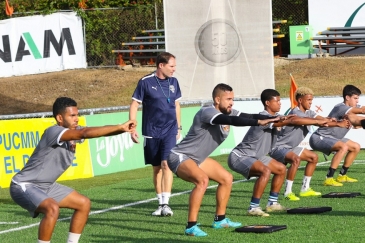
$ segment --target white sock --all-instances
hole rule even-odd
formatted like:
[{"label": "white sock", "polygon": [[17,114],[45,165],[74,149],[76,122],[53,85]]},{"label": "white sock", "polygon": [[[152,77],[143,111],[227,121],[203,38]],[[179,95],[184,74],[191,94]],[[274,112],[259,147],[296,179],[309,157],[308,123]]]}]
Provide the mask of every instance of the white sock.
[{"label": "white sock", "polygon": [[286,196],[287,195],[290,193],[292,193],[292,189],[293,181],[289,180],[286,180],[286,184],[285,191],[284,195]]},{"label": "white sock", "polygon": [[171,193],[167,192],[162,192],[162,204],[169,204],[169,200],[171,195]]},{"label": "white sock", "polygon": [[38,239],[38,243],[50,243],[50,241],[43,241]]},{"label": "white sock", "polygon": [[69,234],[68,238],[67,243],[78,243],[80,236],[82,235],[80,234],[69,232]]},{"label": "white sock", "polygon": [[162,194],[156,194],[158,199],[159,205],[162,205],[163,203]]},{"label": "white sock", "polygon": [[301,191],[303,191],[303,192],[308,190],[310,188],[310,184],[311,178],[310,176],[304,176],[302,186]]}]

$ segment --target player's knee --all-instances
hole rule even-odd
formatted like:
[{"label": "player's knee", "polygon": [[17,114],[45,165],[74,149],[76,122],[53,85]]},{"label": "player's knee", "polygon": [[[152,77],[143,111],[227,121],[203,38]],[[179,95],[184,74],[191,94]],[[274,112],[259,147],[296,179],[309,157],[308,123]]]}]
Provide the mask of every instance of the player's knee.
[{"label": "player's knee", "polygon": [[360,145],[361,144],[355,143],[353,147],[353,151],[357,153],[359,153],[361,148]]},{"label": "player's knee", "polygon": [[271,170],[267,167],[266,166],[262,169],[261,174],[260,178],[261,177],[266,178],[268,179],[271,175]]},{"label": "player's knee", "polygon": [[207,175],[203,174],[199,175],[196,179],[196,183],[195,183],[197,187],[205,190],[208,186],[209,181],[209,177]]},{"label": "player's knee", "polygon": [[83,196],[80,200],[80,203],[82,206],[83,211],[85,211],[89,212],[91,207],[91,200],[87,197]]},{"label": "player's knee", "polygon": [[223,177],[223,180],[221,184],[230,185],[232,185],[233,181],[233,175],[231,173],[227,172]]},{"label": "player's knee", "polygon": [[[277,173],[275,174],[281,175],[285,175],[286,173],[286,166],[283,165],[283,164],[279,164],[281,165],[278,165],[276,169],[277,171]],[[300,159],[299,162],[300,164]],[[293,164],[292,165],[293,167]]]},{"label": "player's knee", "polygon": [[292,166],[296,168],[298,168],[300,164],[301,161],[299,156],[297,156],[293,158],[292,162]]},{"label": "player's knee", "polygon": [[307,161],[310,163],[314,163],[317,164],[318,162],[318,155],[315,153],[311,153],[311,155],[309,157]]},{"label": "player's knee", "polygon": [[49,217],[58,218],[60,209],[59,208],[58,204],[56,203],[48,203],[46,207],[45,206],[44,215],[45,213],[46,217]]}]

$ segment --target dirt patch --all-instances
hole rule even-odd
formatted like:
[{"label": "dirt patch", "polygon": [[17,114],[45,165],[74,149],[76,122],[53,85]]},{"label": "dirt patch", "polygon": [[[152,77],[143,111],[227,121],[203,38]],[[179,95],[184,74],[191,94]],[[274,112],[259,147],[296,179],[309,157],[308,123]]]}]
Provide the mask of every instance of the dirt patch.
[{"label": "dirt patch", "polygon": [[[83,109],[90,108],[108,107],[117,106],[126,106],[130,104],[132,94],[139,79],[143,76],[153,71],[155,67],[127,67],[124,69],[91,69],[69,70],[58,72],[34,75],[29,75],[18,77],[0,78],[0,115],[29,113],[51,111],[52,105],[55,99],[60,96],[67,96],[72,97],[77,100],[79,108]],[[275,88],[280,92],[282,97],[288,97],[290,85],[290,73],[293,75],[298,86],[307,86],[314,90],[316,96],[331,96],[335,95],[340,96],[342,91],[343,86],[350,83],[355,85],[364,91],[365,89],[365,77],[364,73],[365,59],[364,55],[356,57],[340,57],[318,58],[299,60],[291,60],[283,58],[274,58],[275,74]]]}]

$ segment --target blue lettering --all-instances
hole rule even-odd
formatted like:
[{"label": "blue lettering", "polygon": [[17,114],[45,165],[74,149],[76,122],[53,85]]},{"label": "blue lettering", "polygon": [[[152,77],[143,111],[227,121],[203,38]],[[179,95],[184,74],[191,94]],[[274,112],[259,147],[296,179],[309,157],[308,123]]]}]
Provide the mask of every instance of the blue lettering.
[{"label": "blue lettering", "polygon": [[10,157],[8,156],[6,157],[4,157],[5,170],[6,174],[11,174],[12,172],[12,170],[8,170],[9,166],[11,166],[11,163],[7,163],[8,160],[10,160]]},{"label": "blue lettering", "polygon": [[4,146],[6,150],[10,150],[11,148],[11,138],[10,133],[8,133],[8,137],[9,139],[8,140],[9,144],[7,145],[6,141],[6,137],[5,136],[7,135],[3,134],[4,136],[4,140],[3,138],[4,142]]},{"label": "blue lettering", "polygon": [[76,156],[75,155],[72,163],[71,166],[74,167],[78,165],[76,162],[73,162],[76,160]]},{"label": "blue lettering", "polygon": [[20,171],[20,169],[17,169],[16,166],[14,156],[12,156],[12,161],[15,174],[16,173]]},{"label": "blue lettering", "polygon": [[18,133],[14,133],[12,137],[13,143],[13,145],[15,149],[19,149],[20,148],[20,144],[18,141],[17,145],[18,144],[17,146],[15,142],[15,138],[16,136],[19,140],[19,134]]},{"label": "blue lettering", "polygon": [[23,166],[25,166],[29,159],[30,158],[29,155],[23,155]]},{"label": "blue lettering", "polygon": [[[38,143],[40,140],[39,136],[39,132],[35,132],[35,134],[32,132],[31,132],[21,133],[22,144],[22,148],[32,148],[36,147]],[[30,137],[29,138],[29,133],[30,133]]]}]

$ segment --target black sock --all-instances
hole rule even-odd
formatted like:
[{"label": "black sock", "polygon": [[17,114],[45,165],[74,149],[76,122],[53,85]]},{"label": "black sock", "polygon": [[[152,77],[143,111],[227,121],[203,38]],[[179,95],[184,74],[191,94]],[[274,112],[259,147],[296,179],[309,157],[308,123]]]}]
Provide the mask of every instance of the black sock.
[{"label": "black sock", "polygon": [[342,166],[340,173],[341,175],[345,175],[346,174],[348,169],[350,168],[348,167]]},{"label": "black sock", "polygon": [[327,174],[327,178],[329,178],[333,177],[336,170],[337,169],[334,169],[330,167],[329,168]]},{"label": "black sock", "polygon": [[225,219],[225,215],[215,215],[214,220],[215,221],[220,221],[224,219]]},{"label": "black sock", "polygon": [[190,228],[196,225],[197,223],[197,221],[189,221],[187,224],[186,229]]}]

